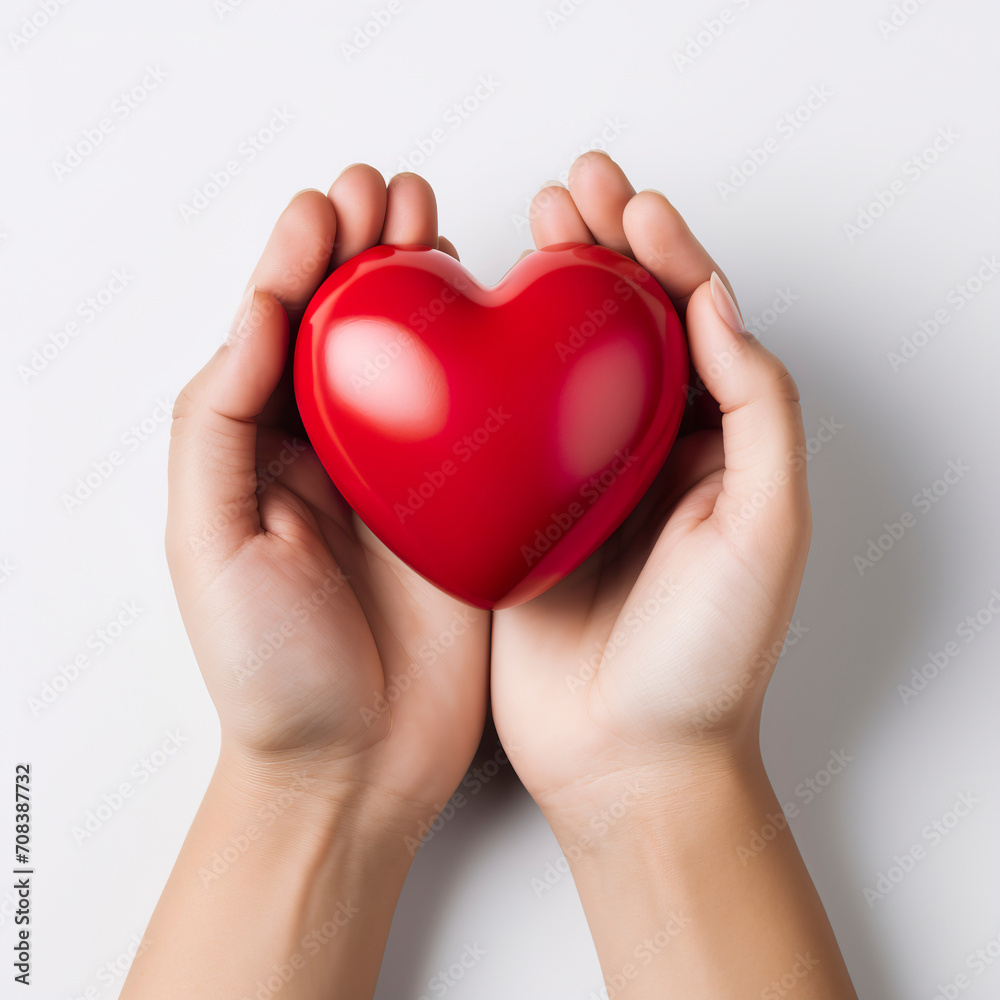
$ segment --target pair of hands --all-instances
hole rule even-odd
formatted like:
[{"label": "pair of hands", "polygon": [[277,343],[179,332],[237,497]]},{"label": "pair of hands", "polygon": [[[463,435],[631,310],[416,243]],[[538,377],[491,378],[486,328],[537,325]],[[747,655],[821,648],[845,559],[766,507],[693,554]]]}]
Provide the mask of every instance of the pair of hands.
[{"label": "pair of hands", "polygon": [[574,162],[567,187],[543,187],[529,213],[536,245],[595,241],[634,257],[659,281],[685,321],[693,370],[690,411],[664,468],[638,507],[598,552],[562,582],[528,604],[490,614],[463,606],[403,565],[353,514],[304,440],[292,393],[290,345],[306,305],[330,271],[377,242],[455,249],[438,233],[434,195],[420,176],[402,173],[389,182],[364,164],[347,168],[328,191],[297,194],[279,219],[224,344],[178,397],[171,437],[167,553],[182,615],[222,723],[222,748],[217,768],[146,934],[152,945],[133,966],[123,997],[263,995],[280,987],[286,997],[371,995],[413,846],[461,781],[482,736],[488,703],[508,759],[550,823],[569,861],[611,996],[628,985],[632,1000],[665,996],[784,996],[793,986],[801,999],[855,996],[833,933],[762,767],[758,733],[762,701],[797,597],[811,530],[802,421],[795,384],[782,364],[747,333],[724,278],[667,199],[653,190],[637,193],[610,157],[590,152]]},{"label": "pair of hands", "polygon": [[723,428],[697,427],[680,437],[654,486],[620,530],[569,578],[526,605],[492,614],[470,609],[416,575],[371,534],[337,493],[298,426],[290,377],[291,341],[304,309],[324,277],[351,257],[373,244],[422,244],[458,255],[438,231],[434,192],[419,175],[399,174],[386,185],[377,170],[359,163],[344,170],[326,196],[312,189],[299,193],[281,215],[255,270],[227,341],[178,397],[172,426],[167,554],[183,618],[221,721],[224,755],[234,776],[265,796],[305,768],[320,794],[370,810],[409,835],[451,796],[474,756],[490,701],[500,739],[523,782],[564,842],[640,776],[648,792],[663,799],[756,756],[761,700],[794,606],[808,548],[810,517],[802,451],[804,435],[796,387],[783,365],[747,333],[713,261],[664,195],[635,190],[608,156],[589,152],[575,161],[566,187],[547,186],[535,196],[530,215],[534,243],[597,242],[635,258],[658,280],[685,320],[694,372],[694,412],[717,400]]}]

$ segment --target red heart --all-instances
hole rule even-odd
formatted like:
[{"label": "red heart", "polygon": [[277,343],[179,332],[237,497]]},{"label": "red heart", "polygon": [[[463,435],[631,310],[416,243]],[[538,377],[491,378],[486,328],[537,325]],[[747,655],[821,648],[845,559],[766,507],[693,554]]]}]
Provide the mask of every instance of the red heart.
[{"label": "red heart", "polygon": [[511,606],[536,596],[569,573],[609,537],[647,490],[673,443],[686,401],[688,362],[683,330],[670,301],[650,274],[633,261],[599,245],[566,244],[531,253],[492,288],[481,287],[453,257],[428,248],[376,246],[335,270],[315,294],[300,325],[294,360],[295,393],[307,434],[332,480],[365,524],[398,556],[442,589],[482,609]]}]

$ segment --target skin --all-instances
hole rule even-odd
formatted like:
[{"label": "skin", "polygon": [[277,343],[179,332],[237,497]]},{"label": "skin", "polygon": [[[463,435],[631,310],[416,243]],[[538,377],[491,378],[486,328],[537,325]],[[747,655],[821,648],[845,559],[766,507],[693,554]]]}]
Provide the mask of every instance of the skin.
[{"label": "skin", "polygon": [[[718,268],[665,197],[654,191],[636,193],[620,168],[605,155],[590,152],[573,163],[567,189],[552,186],[539,193],[530,219],[538,247],[570,240],[601,243],[637,259],[660,283],[685,321],[694,369],[721,412],[721,429],[699,428],[678,440],[658,481],[616,535],[569,578],[528,604],[495,613],[492,642],[492,708],[499,735],[517,772],[552,826],[571,865],[610,991],[627,982],[629,1000],[671,996],[754,997],[788,972],[795,977],[795,999],[855,996],[828,921],[786,825],[762,852],[747,858],[738,851],[781,810],[763,768],[759,747],[760,707],[798,596],[811,530],[799,393],[785,366],[749,334],[733,331],[716,308],[710,277]],[[658,951],[642,944],[660,928],[677,930]],[[761,484],[772,484],[771,496],[759,504]],[[719,277],[715,295],[726,305]],[[699,423],[716,423],[705,409]]]},{"label": "skin", "polygon": [[[420,243],[458,254],[438,233],[433,193],[419,176],[400,174],[387,185],[370,166],[349,166],[329,191],[297,194],[277,223],[227,341],[178,398],[171,440],[167,554],[185,625],[222,725],[220,760],[122,992],[124,1000],[252,995],[276,975],[283,999],[371,996],[396,901],[421,832],[462,780],[483,730],[488,691],[503,746],[569,857],[610,990],[634,996],[756,997],[808,955],[808,968],[796,981],[794,997],[855,997],[818,897],[786,826],[748,864],[737,851],[779,809],[760,760],[758,730],[763,695],[797,596],[811,531],[805,476],[789,458],[804,442],[796,387],[781,363],[750,337],[727,327],[708,278],[717,268],[663,195],[635,191],[610,158],[589,153],[575,162],[567,189],[549,186],[537,195],[531,213],[534,242],[596,241],[633,256],[655,276],[685,318],[696,373],[689,425],[652,490],[614,537],[570,578],[527,605],[490,615],[462,606],[402,565],[353,515],[302,438],[288,380],[291,339],[307,301],[329,271],[373,243]],[[743,501],[783,474],[764,506],[743,517]]]},{"label": "skin", "polygon": [[[245,296],[229,338],[177,398],[169,456],[168,562],[186,628],[222,725],[220,762],[146,934],[147,945],[133,965],[123,998],[253,996],[259,979],[299,955],[305,962],[282,991],[283,1000],[317,996],[358,998],[372,993],[391,918],[422,824],[432,820],[465,774],[483,732],[487,701],[489,616],[446,595],[414,573],[372,536],[337,493],[297,425],[287,365],[293,332],[312,294],[331,269],[378,241],[452,247],[438,238],[436,205],[430,186],[415,174],[398,175],[388,184],[371,166],[355,165],[341,173],[328,194],[300,192],[282,214],[250,280],[252,306]],[[247,846],[219,877],[211,879],[213,859]],[[256,469],[279,468],[279,474],[259,483]],[[339,929],[319,946],[325,924]]]}]

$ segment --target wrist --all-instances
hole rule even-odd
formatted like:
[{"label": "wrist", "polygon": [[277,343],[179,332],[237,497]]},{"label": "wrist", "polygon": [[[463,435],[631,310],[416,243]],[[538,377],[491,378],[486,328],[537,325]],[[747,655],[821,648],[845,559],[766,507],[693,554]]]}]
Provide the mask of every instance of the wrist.
[{"label": "wrist", "polygon": [[537,801],[570,861],[573,857],[605,851],[619,852],[627,847],[630,840],[642,839],[649,828],[655,828],[658,838],[671,835],[675,827],[686,827],[718,820],[730,804],[739,799],[758,798],[771,794],[771,788],[755,738],[743,747],[729,743],[700,748],[692,752],[661,756],[555,790]]},{"label": "wrist", "polygon": [[805,968],[810,978],[802,996],[855,997],[829,923],[803,863],[755,745],[738,754],[720,755],[711,768],[703,758],[633,770],[587,784],[587,793],[565,797],[546,812],[564,852],[592,932],[610,994],[627,986],[632,1000],[675,995],[729,998],[778,995],[770,987]]},{"label": "wrist", "polygon": [[[277,992],[291,1000],[301,997],[359,998],[372,994],[396,904],[411,861],[394,826],[397,816],[383,798],[358,783],[307,761],[254,761],[226,744],[146,936],[149,946],[134,964],[122,997],[227,996],[246,998]],[[218,941],[239,942],[231,948],[218,948]]]},{"label": "wrist", "polygon": [[208,794],[225,798],[226,808],[249,827],[283,832],[297,829],[302,838],[345,840],[358,855],[356,863],[378,865],[405,860],[404,872],[413,855],[404,848],[404,838],[412,828],[419,806],[395,797],[364,780],[347,763],[316,760],[307,755],[263,757],[223,744]]}]

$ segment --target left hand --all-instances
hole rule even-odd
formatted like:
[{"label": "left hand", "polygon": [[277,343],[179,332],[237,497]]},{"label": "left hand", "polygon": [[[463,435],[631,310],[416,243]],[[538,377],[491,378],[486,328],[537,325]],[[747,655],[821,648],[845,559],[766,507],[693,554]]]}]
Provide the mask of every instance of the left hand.
[{"label": "left hand", "polygon": [[[597,242],[634,257],[658,280],[686,322],[693,366],[722,410],[722,430],[704,429],[679,437],[657,481],[627,521],[596,554],[568,578],[533,601],[495,614],[492,644],[492,704],[498,732],[516,770],[557,831],[604,807],[640,774],[663,787],[671,774],[712,773],[758,757],[757,731],[763,695],[790,620],[805,563],[811,527],[805,472],[804,434],[796,387],[783,364],[747,333],[722,278],[709,279],[717,267],[667,199],[652,190],[636,194],[619,167],[605,155],[590,152],[574,162],[567,189],[550,187],[537,195],[531,225],[538,247],[568,241]],[[774,484],[763,504],[756,502],[762,484]]]}]

